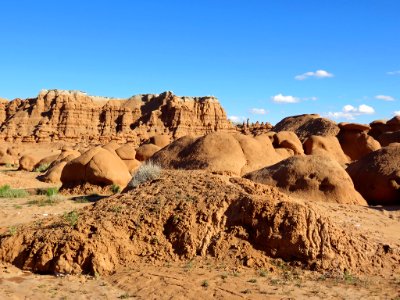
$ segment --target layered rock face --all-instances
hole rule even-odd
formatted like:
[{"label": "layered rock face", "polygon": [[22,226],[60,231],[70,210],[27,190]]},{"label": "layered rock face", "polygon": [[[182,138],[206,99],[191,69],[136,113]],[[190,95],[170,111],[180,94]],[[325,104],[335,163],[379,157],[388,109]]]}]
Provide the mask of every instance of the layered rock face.
[{"label": "layered rock face", "polygon": [[126,99],[115,99],[89,96],[85,93],[76,91],[42,90],[37,98],[23,100],[17,99],[9,102],[0,100],[0,140],[12,142],[41,142],[58,141],[89,142],[93,141],[103,143],[111,140],[139,143],[156,135],[166,134],[175,139],[188,134],[202,135],[213,131],[234,131],[234,127],[228,120],[225,112],[215,97],[178,97],[170,92],[166,92],[159,95],[139,95]]}]

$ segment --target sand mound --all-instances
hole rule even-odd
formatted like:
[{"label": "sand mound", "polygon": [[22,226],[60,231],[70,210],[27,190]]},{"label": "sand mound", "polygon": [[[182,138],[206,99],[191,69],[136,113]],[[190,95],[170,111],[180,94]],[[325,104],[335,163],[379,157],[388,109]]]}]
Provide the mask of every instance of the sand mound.
[{"label": "sand mound", "polygon": [[289,158],[269,167],[247,174],[245,177],[257,182],[278,187],[285,192],[305,199],[306,200],[332,202],[348,204],[357,204],[366,205],[365,201],[359,193],[354,188],[353,182],[350,177],[337,161],[329,158],[321,156],[308,155],[306,156],[297,156]]},{"label": "sand mound", "polygon": [[262,267],[268,264],[271,256],[313,269],[346,270],[365,272],[377,272],[397,267],[399,256],[398,250],[387,245],[378,245],[338,226],[310,203],[294,200],[275,189],[240,178],[231,179],[198,171],[164,171],[161,178],[129,192],[101,200],[85,209],[20,227],[15,234],[0,236],[0,259],[24,269],[45,273],[92,273],[105,274],[113,272],[121,266],[127,267],[139,262],[161,262],[210,256],[225,262],[233,260],[237,263]]},{"label": "sand mound", "polygon": [[197,138],[191,137],[184,137],[172,143],[156,153],[151,159],[161,164],[164,168],[183,169],[200,169],[207,170],[211,172],[232,174],[239,175],[270,165],[290,156],[289,151],[279,152],[274,149],[268,136],[262,135],[255,137],[247,136],[242,134],[212,133],[205,136]]},{"label": "sand mound", "polygon": [[347,170],[353,180],[355,187],[370,204],[382,204],[380,205],[400,204],[400,143],[395,143],[371,153],[349,166]]}]

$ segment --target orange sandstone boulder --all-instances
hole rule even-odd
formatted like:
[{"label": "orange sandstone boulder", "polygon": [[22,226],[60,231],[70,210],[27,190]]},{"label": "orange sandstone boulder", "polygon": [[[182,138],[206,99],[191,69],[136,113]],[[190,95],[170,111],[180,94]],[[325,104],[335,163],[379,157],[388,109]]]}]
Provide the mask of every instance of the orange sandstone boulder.
[{"label": "orange sandstone boulder", "polygon": [[309,201],[315,201],[332,202],[346,204],[355,204],[366,205],[367,203],[363,198],[355,189],[351,178],[338,162],[328,157],[309,155],[304,156],[294,156],[284,160],[274,165],[249,173],[244,177],[256,182],[277,187],[282,191],[286,193],[303,199]]},{"label": "orange sandstone boulder", "polygon": [[368,131],[370,127],[367,125],[343,123],[339,123],[340,131],[338,137],[339,141],[344,152],[352,161],[357,160],[371,152],[380,149],[381,146],[379,142],[375,140],[372,136],[368,135]]},{"label": "orange sandstone boulder", "polygon": [[295,133],[299,138],[302,142],[309,137],[313,135],[326,136],[335,136],[339,133],[339,128],[337,124],[333,121],[329,119],[323,118],[317,114],[305,114],[301,115],[287,117],[282,120],[275,125],[272,130],[276,132],[285,131],[291,131]]},{"label": "orange sandstone boulder", "polygon": [[64,187],[68,188],[72,186],[87,183],[95,185],[103,186],[115,184],[123,188],[127,185],[131,177],[127,167],[117,155],[101,147],[95,147],[86,152],[79,157],[67,163],[62,171],[61,177],[61,181]]},{"label": "orange sandstone boulder", "polygon": [[153,144],[145,144],[136,149],[136,159],[139,161],[144,161],[152,157],[154,154],[155,153],[161,149],[160,147]]},{"label": "orange sandstone boulder", "polygon": [[279,153],[274,149],[270,140],[267,135],[261,135],[255,137],[240,134],[216,133],[212,133],[201,137],[184,137],[174,142],[157,152],[151,159],[160,164],[165,168],[180,169],[200,169],[207,170],[211,172],[239,175],[255,170],[264,166],[271,165],[285,158],[290,154],[286,151]]},{"label": "orange sandstone boulder", "polygon": [[286,131],[279,131],[274,137],[274,147],[277,148],[285,148],[293,150],[294,154],[298,155],[300,154],[304,154],[304,151],[301,142],[297,136],[294,132]]},{"label": "orange sandstone boulder", "polygon": [[356,162],[353,163],[348,166],[347,171],[353,180],[355,187],[368,202],[368,203],[376,205],[400,205],[400,143],[394,143],[370,153]]},{"label": "orange sandstone boulder", "polygon": [[311,136],[305,141],[303,145],[305,154],[309,155],[313,155],[326,156],[337,161],[342,165],[350,162],[349,158],[343,151],[339,142],[337,138],[333,136],[325,136],[327,137],[319,136]]}]

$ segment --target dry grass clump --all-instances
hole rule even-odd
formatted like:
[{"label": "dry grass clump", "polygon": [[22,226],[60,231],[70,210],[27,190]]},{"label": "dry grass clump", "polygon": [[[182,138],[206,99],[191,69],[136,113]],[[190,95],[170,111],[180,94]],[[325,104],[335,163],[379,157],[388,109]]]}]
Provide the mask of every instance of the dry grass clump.
[{"label": "dry grass clump", "polygon": [[151,161],[148,161],[140,166],[139,168],[133,176],[129,184],[130,187],[135,188],[141,184],[145,182],[154,180],[159,178],[161,173],[161,166]]}]

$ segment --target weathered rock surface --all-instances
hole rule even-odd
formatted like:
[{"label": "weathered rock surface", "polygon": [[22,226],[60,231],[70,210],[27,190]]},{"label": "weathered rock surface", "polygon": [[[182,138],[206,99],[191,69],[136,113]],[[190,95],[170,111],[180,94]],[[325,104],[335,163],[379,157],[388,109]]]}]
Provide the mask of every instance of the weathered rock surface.
[{"label": "weathered rock surface", "polygon": [[318,114],[303,114],[305,115],[292,116],[285,118],[276,124],[272,129],[272,130],[276,132],[285,131],[290,131],[295,132],[299,139],[303,142],[309,137],[313,135],[326,136],[336,136],[339,131],[338,125],[334,122],[328,119],[320,117]]},{"label": "weathered rock surface", "polygon": [[346,169],[353,181],[356,188],[370,204],[391,205],[400,205],[400,143],[396,143],[382,148],[367,155],[356,162],[353,163]]},{"label": "weathered rock surface", "polygon": [[304,153],[303,147],[301,142],[295,133],[290,131],[281,131],[274,135],[274,140],[273,144],[275,148],[285,148],[293,150],[294,154],[299,155]]},{"label": "weathered rock surface", "polygon": [[352,161],[357,160],[361,158],[369,153],[374,151],[380,149],[381,146],[379,142],[375,140],[372,136],[368,135],[368,131],[370,127],[367,125],[348,123],[339,123],[340,131],[338,137],[339,141],[344,152]]},{"label": "weathered rock surface", "polygon": [[313,155],[326,156],[337,161],[342,165],[344,165],[350,162],[349,158],[343,151],[339,142],[337,138],[333,136],[325,136],[327,137],[319,136],[311,136],[304,142],[303,146],[305,154],[309,155]]},{"label": "weathered rock surface", "polygon": [[349,204],[355,204],[366,205],[367,203],[363,198],[355,189],[352,181],[350,177],[342,167],[334,160],[328,157],[309,155],[304,156],[294,156],[284,160],[274,165],[249,173],[244,177],[253,181],[277,187],[282,191],[289,194],[300,197],[306,200],[315,201],[322,201]]},{"label": "weathered rock surface", "polygon": [[122,188],[126,186],[130,180],[131,176],[126,165],[124,163],[117,155],[110,151],[101,147],[95,147],[73,160],[68,162],[63,169],[61,175],[61,180],[63,187],[69,189],[87,183],[103,187],[109,185],[115,184]]},{"label": "weathered rock surface", "polygon": [[35,142],[64,141],[104,143],[113,140],[124,142],[129,141],[138,144],[160,134],[165,134],[175,139],[190,133],[200,135],[215,131],[235,131],[234,127],[228,120],[225,112],[215,97],[179,97],[167,92],[157,95],[139,95],[126,99],[115,99],[89,96],[85,93],[74,91],[44,90],[35,98],[23,100],[17,99],[10,101],[0,101],[0,140],[12,142]]},{"label": "weathered rock surface", "polygon": [[184,137],[172,143],[154,154],[152,160],[159,163],[165,168],[180,169],[201,169],[219,173],[225,173],[239,175],[273,164],[292,155],[289,151],[278,152],[274,149],[268,136],[262,135],[255,137],[239,134],[217,133],[212,133],[198,138],[192,137]]}]

